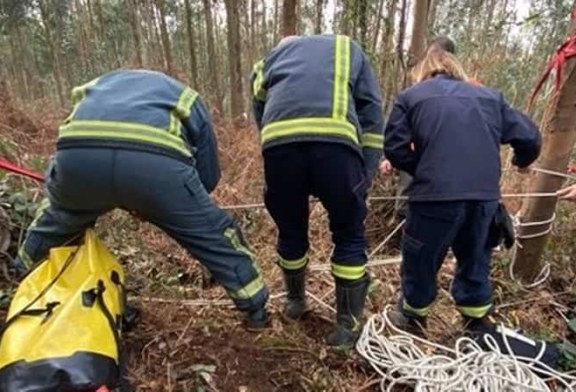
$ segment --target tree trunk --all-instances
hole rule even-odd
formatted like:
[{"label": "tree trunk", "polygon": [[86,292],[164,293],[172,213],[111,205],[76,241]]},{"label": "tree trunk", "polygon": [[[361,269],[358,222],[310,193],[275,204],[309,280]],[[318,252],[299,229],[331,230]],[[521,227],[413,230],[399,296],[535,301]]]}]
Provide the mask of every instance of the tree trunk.
[{"label": "tree trunk", "polygon": [[357,28],[359,31],[359,40],[362,46],[365,50],[368,46],[367,32],[368,30],[368,6],[366,1],[359,1],[357,4]]},{"label": "tree trunk", "polygon": [[392,99],[395,95],[394,86],[394,81],[396,80],[395,63],[396,65],[395,57],[393,53],[393,49],[396,15],[398,0],[389,0],[387,12],[387,17],[384,32],[384,46],[382,52],[380,75],[380,79],[381,83],[384,83],[384,101],[387,103],[386,108],[391,106]]},{"label": "tree trunk", "polygon": [[185,6],[185,13],[186,25],[188,40],[188,45],[190,60],[190,70],[192,86],[193,88],[198,89],[198,83],[197,79],[198,75],[197,62],[195,47],[195,41],[194,32],[192,26],[192,12],[190,2],[190,0],[185,0],[184,4]]},{"label": "tree trunk", "polygon": [[266,51],[268,48],[268,37],[267,39],[268,33],[267,17],[266,8],[266,0],[262,0],[262,16],[261,29],[262,51]]},{"label": "tree trunk", "polygon": [[[406,31],[406,23],[408,8],[408,4],[407,0],[402,0],[397,49],[398,62],[402,67],[402,87],[406,87],[408,83],[408,76],[410,64],[410,58],[408,61],[408,67],[404,60],[404,49],[403,44]],[[406,191],[411,181],[411,176],[407,173],[403,171],[399,171],[399,177],[396,192],[396,196],[405,196]],[[406,202],[397,200],[395,203],[395,218],[405,208]],[[421,26],[417,26],[417,22],[415,20],[413,30],[417,30],[421,28]],[[415,12],[417,12],[418,6],[418,2],[423,0],[416,0]],[[413,31],[412,41],[420,39],[419,38],[415,38]],[[414,50],[415,46],[411,44],[410,51]],[[397,68],[394,73],[397,74]],[[396,90],[396,85],[393,89]],[[394,97],[396,92],[394,91]]]},{"label": "tree trunk", "polygon": [[256,15],[256,0],[250,0],[250,60],[254,60],[256,49],[257,44],[256,43],[257,26]]},{"label": "tree trunk", "polygon": [[159,25],[158,18],[156,14],[155,0],[150,0],[143,3],[145,7],[149,21],[147,24],[149,29],[149,36],[151,44],[150,47],[149,52],[151,55],[153,65],[163,66],[164,61],[164,57],[162,54],[162,49],[161,36],[158,25]]},{"label": "tree trunk", "polygon": [[297,0],[283,0],[282,27],[282,36],[284,37],[292,35],[296,35],[296,23],[297,21],[296,16],[296,12]]},{"label": "tree trunk", "polygon": [[[439,0],[429,0],[428,10],[428,32],[433,32],[436,21],[436,18],[438,7]],[[493,17],[489,16],[485,16],[486,19],[491,21]]]},{"label": "tree trunk", "polygon": [[279,24],[280,24],[279,19],[279,0],[275,0],[274,5],[274,16],[273,31],[273,45],[277,45],[279,38],[279,29],[280,31]]},{"label": "tree trunk", "polygon": [[210,91],[215,91],[214,98],[215,98],[213,104],[219,112],[220,115],[223,115],[223,92],[220,85],[220,76],[215,46],[215,37],[211,4],[211,0],[203,0],[206,25],[206,29],[208,53],[209,75],[210,73],[211,86]]},{"label": "tree trunk", "polygon": [[372,52],[375,53],[376,51],[379,36],[380,36],[381,23],[384,6],[384,0],[380,0],[378,7],[378,12],[376,18],[376,23],[373,36],[372,43]]},{"label": "tree trunk", "polygon": [[[397,56],[398,60],[404,71],[406,70],[406,65],[404,62],[404,42],[406,31],[406,24],[408,5],[408,0],[402,0],[398,33],[398,40],[396,48]],[[406,85],[406,73],[404,73],[403,86]]]},{"label": "tree trunk", "polygon": [[167,28],[165,14],[165,0],[156,0],[156,6],[159,13],[160,31],[163,50],[164,51],[165,67],[168,73],[169,74],[173,74],[174,69],[173,66],[173,61],[172,57],[170,39]]},{"label": "tree trunk", "polygon": [[353,36],[355,35],[354,26],[354,13],[353,9],[356,3],[356,0],[347,0],[343,1],[341,14],[339,24],[341,32],[346,35]]},{"label": "tree trunk", "polygon": [[102,8],[100,0],[95,0],[96,16],[97,14],[98,24],[98,34],[99,38],[103,43],[105,40],[105,23],[103,15]]},{"label": "tree trunk", "polygon": [[77,34],[76,38],[78,43],[79,58],[80,64],[83,70],[89,69],[90,62],[88,56],[89,51],[87,45],[88,40],[86,36],[86,27],[84,21],[84,14],[82,4],[80,0],[76,0],[72,3],[74,8],[73,13],[75,17],[74,25],[75,25]]},{"label": "tree trunk", "polygon": [[206,21],[203,12],[200,11],[193,14],[194,16],[194,20],[196,44],[197,61],[198,83],[198,91],[202,91],[205,92],[207,89],[207,85],[212,82],[208,76],[208,58],[206,54],[207,52],[207,38],[205,24]]},{"label": "tree trunk", "polygon": [[242,72],[240,27],[239,22],[239,3],[235,0],[225,0],[227,19],[227,40],[229,53],[230,85],[230,91],[231,113],[232,117],[236,118],[242,114],[245,108],[244,101],[244,96]]},{"label": "tree trunk", "polygon": [[323,29],[323,18],[322,18],[324,7],[325,0],[317,0],[316,3],[316,9],[315,28],[314,30],[315,34],[321,34]]},{"label": "tree trunk", "polygon": [[139,25],[138,8],[138,0],[130,0],[130,21],[132,32],[134,44],[134,49],[136,57],[136,62],[138,67],[143,68],[142,49]]},{"label": "tree trunk", "polygon": [[425,50],[428,21],[428,13],[430,0],[416,0],[414,8],[414,21],[410,46],[408,64],[409,69],[413,68],[421,58]]},{"label": "tree trunk", "polygon": [[89,37],[92,42],[93,38],[94,40],[93,35],[95,32],[98,37],[98,30],[95,24],[94,17],[94,13],[92,4],[92,0],[87,0],[87,6],[89,21],[89,29],[90,33]]},{"label": "tree trunk", "polygon": [[[541,125],[543,132],[543,149],[538,162],[538,167],[564,173],[569,162],[576,140],[576,105],[576,58],[572,57],[566,61],[562,74],[562,81],[559,91],[551,96],[548,101]],[[522,227],[519,233],[522,247],[518,247],[514,260],[514,273],[523,281],[532,281],[537,275],[540,268],[540,261],[549,235],[537,236],[533,238],[522,239],[521,237],[541,233],[549,228],[548,223],[543,225]],[[542,222],[550,219],[554,216],[557,199],[552,197],[544,198],[526,198],[520,213],[521,222]],[[557,191],[564,181],[559,177],[538,172],[531,180],[529,186],[529,192],[544,193]],[[576,34],[576,20],[573,19],[569,34]],[[576,0],[573,6],[573,12],[576,13]]]},{"label": "tree trunk", "polygon": [[46,5],[45,0],[41,0],[39,3],[40,12],[46,36],[49,46],[52,63],[53,73],[55,80],[58,97],[61,105],[65,104],[63,89],[62,73],[61,69],[59,52],[51,27],[47,4]]},{"label": "tree trunk", "polygon": [[[25,95],[25,80],[24,82],[25,77],[22,71],[23,69],[20,59],[20,52],[19,43],[16,38],[16,34],[10,34],[9,37],[10,51],[12,58],[11,66],[13,74],[16,80],[16,86],[13,82],[11,85],[15,92],[17,96],[21,97]],[[13,28],[17,30],[18,26],[15,26]]]}]

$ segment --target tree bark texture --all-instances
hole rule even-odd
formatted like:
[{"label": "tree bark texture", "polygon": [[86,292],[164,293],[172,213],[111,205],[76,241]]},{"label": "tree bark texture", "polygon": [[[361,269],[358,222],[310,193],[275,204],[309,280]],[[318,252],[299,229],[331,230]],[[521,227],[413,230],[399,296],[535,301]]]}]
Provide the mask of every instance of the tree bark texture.
[{"label": "tree bark texture", "polygon": [[220,115],[223,115],[223,97],[221,93],[220,77],[218,64],[215,47],[215,37],[211,4],[211,0],[203,0],[204,9],[206,24],[206,29],[208,53],[209,73],[210,74],[211,86],[210,90],[215,92],[215,98],[213,103],[219,112]]},{"label": "tree bark texture", "polygon": [[296,16],[296,12],[297,0],[283,0],[282,26],[282,36],[284,37],[292,35],[296,35],[296,23],[297,21]]},{"label": "tree bark texture", "polygon": [[[576,75],[576,58],[572,57],[566,61],[562,72],[563,76],[559,90],[549,98],[541,124],[543,135],[543,150],[536,166],[545,169],[561,172],[565,172],[571,156],[576,140]],[[514,261],[514,272],[517,277],[526,282],[533,281],[539,272],[541,265],[541,260],[549,235],[544,235],[528,239],[520,239],[522,247],[518,247]],[[520,212],[521,222],[542,222],[551,219],[555,212],[557,199],[552,197],[544,198],[527,198],[524,203]],[[529,183],[528,192],[556,192],[562,185],[563,179],[559,177],[537,172]],[[520,237],[541,233],[547,229],[550,225],[544,224],[537,226],[523,226],[520,231]],[[576,20],[573,20],[568,35],[576,34]],[[574,0],[573,12],[576,13],[576,0]]]},{"label": "tree bark texture", "polygon": [[188,40],[188,50],[190,59],[190,78],[193,88],[198,89],[198,77],[197,60],[195,48],[195,37],[193,27],[192,8],[191,10],[190,0],[185,0],[185,12],[186,28]]},{"label": "tree bark texture", "polygon": [[242,70],[241,39],[240,34],[239,11],[239,5],[237,1],[233,0],[225,0],[228,30],[227,31],[227,40],[229,52],[228,55],[230,74],[230,104],[232,118],[236,118],[242,114],[245,108],[244,103],[244,96]]}]

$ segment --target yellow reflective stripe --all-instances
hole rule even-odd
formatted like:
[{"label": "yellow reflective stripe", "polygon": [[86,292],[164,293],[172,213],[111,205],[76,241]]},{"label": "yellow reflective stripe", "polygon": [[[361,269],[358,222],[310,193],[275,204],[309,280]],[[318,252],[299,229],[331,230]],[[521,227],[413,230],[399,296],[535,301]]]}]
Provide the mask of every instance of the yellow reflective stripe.
[{"label": "yellow reflective stripe", "polygon": [[425,317],[429,314],[430,306],[422,308],[415,308],[411,306],[404,300],[403,303],[403,309],[418,316]]},{"label": "yellow reflective stripe", "polygon": [[182,93],[179,99],[176,107],[176,111],[180,117],[180,118],[184,119],[190,116],[191,108],[198,96],[197,92],[188,87],[186,87]]},{"label": "yellow reflective stripe", "polygon": [[72,102],[76,104],[86,97],[86,93],[88,88],[96,84],[99,80],[99,78],[97,78],[93,80],[80,86],[74,87],[72,90],[71,98]]},{"label": "yellow reflective stripe", "polygon": [[261,135],[261,142],[265,143],[271,140],[287,136],[318,135],[333,135],[351,139],[354,143],[358,144],[358,138],[355,126],[346,121],[339,120],[328,118],[303,118],[298,119],[279,121],[268,124],[263,129]]},{"label": "yellow reflective stripe", "polygon": [[88,88],[95,85],[100,80],[97,78],[81,86],[76,87],[72,89],[71,100],[74,105],[73,109],[69,116],[64,120],[64,124],[70,122],[74,117],[81,103],[86,96]]},{"label": "yellow reflective stripe", "polygon": [[180,96],[176,106],[170,113],[170,122],[168,130],[170,134],[181,137],[182,131],[182,123],[181,121],[189,117],[191,112],[191,108],[198,96],[197,92],[188,87],[185,87]]},{"label": "yellow reflective stripe", "polygon": [[[243,253],[253,260],[254,256],[252,252],[242,243],[235,228],[231,227],[227,227],[224,232],[225,237],[227,237],[234,248],[240,252]],[[254,266],[258,269],[256,265]]]},{"label": "yellow reflective stripe", "polygon": [[173,135],[169,134],[166,130],[142,124],[107,121],[85,120],[75,121],[61,127],[60,126],[59,137],[63,138],[90,137],[124,139],[140,141],[161,145],[175,149],[188,156],[192,156],[190,152],[182,139]]},{"label": "yellow reflective stripe", "polygon": [[265,285],[264,286],[264,281],[261,275],[257,275],[259,276],[245,286],[240,289],[236,291],[229,291],[229,295],[234,298],[239,299],[249,299],[257,295],[260,291],[264,289]]},{"label": "yellow reflective stripe", "polygon": [[362,139],[363,139],[362,144],[364,147],[368,147],[382,149],[384,144],[384,136],[380,134],[370,133],[364,133]]},{"label": "yellow reflective stripe", "polygon": [[359,266],[351,266],[343,265],[332,263],[331,268],[332,266],[332,274],[337,277],[344,279],[351,280],[356,280],[361,278],[365,275],[366,267],[365,265]]},{"label": "yellow reflective stripe", "polygon": [[26,269],[30,269],[34,264],[34,262],[26,252],[24,249],[24,245],[23,247],[22,245],[18,252],[18,256],[23,263],[26,268]]},{"label": "yellow reflective stripe", "polygon": [[260,101],[264,101],[266,97],[266,91],[263,87],[264,83],[264,75],[263,71],[265,63],[263,59],[258,62],[254,65],[253,71],[256,76],[253,83],[252,88],[253,96]]},{"label": "yellow reflective stripe", "polygon": [[348,98],[349,86],[348,88],[350,69],[350,49],[351,45],[349,37],[341,35],[337,35],[335,42],[334,71],[333,111],[332,117],[338,119],[346,119],[348,108]]},{"label": "yellow reflective stripe", "polygon": [[341,63],[340,59],[341,49],[340,51],[341,40],[338,38],[341,36],[337,36],[335,41],[334,56],[334,75],[333,98],[333,117],[338,119],[339,111],[339,100],[338,102],[339,97],[340,85],[341,84],[340,80],[340,76],[342,72],[341,69]]},{"label": "yellow reflective stripe", "polygon": [[48,198],[44,198],[40,202],[34,218],[28,229],[32,228],[37,226],[38,222],[43,215],[46,209],[50,208],[50,201]]},{"label": "yellow reflective stripe", "polygon": [[181,136],[181,131],[182,125],[180,120],[174,112],[170,112],[170,123],[168,129],[168,133],[175,136]]},{"label": "yellow reflective stripe", "polygon": [[293,260],[288,260],[281,257],[278,258],[278,265],[285,269],[290,270],[297,270],[303,268],[307,265],[308,259],[307,255],[305,255],[305,256],[299,259]]},{"label": "yellow reflective stripe", "polygon": [[[39,204],[38,208],[36,212],[35,217],[28,228],[28,230],[37,226],[38,222],[43,215],[46,209],[50,207],[50,202],[48,198],[44,198]],[[24,248],[24,243],[18,251],[17,255],[18,255],[26,267],[26,268],[30,268],[34,265],[34,261],[30,257]]]},{"label": "yellow reflective stripe", "polygon": [[252,264],[257,273],[257,277],[243,287],[238,290],[234,291],[229,290],[228,292],[231,297],[238,299],[248,299],[254,296],[265,287],[261,272],[259,266],[253,261],[254,259],[252,252],[243,244],[235,228],[229,227],[224,232],[225,237],[227,237],[234,248],[240,252],[245,254],[252,260]]},{"label": "yellow reflective stripe", "polygon": [[486,304],[488,305],[473,307],[475,306],[457,306],[457,308],[460,312],[462,314],[469,317],[476,318],[481,318],[485,316],[490,310],[492,306],[492,304]]}]

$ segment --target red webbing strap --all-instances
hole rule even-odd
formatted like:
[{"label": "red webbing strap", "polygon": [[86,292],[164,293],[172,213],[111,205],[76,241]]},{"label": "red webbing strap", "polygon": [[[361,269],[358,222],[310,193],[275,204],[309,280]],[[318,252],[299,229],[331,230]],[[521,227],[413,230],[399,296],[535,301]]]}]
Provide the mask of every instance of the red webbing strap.
[{"label": "red webbing strap", "polygon": [[[531,111],[535,100],[539,92],[553,70],[556,70],[556,78],[555,89],[557,92],[560,87],[562,79],[562,73],[566,60],[572,57],[576,57],[576,34],[574,34],[566,39],[566,40],[558,49],[547,66],[543,74],[539,80],[529,102],[528,111]],[[574,9],[571,14],[572,20],[576,21],[576,9]]]},{"label": "red webbing strap", "polygon": [[33,179],[40,182],[44,182],[44,176],[40,174],[27,169],[23,168],[4,159],[0,157],[0,168],[16,174],[22,175]]}]

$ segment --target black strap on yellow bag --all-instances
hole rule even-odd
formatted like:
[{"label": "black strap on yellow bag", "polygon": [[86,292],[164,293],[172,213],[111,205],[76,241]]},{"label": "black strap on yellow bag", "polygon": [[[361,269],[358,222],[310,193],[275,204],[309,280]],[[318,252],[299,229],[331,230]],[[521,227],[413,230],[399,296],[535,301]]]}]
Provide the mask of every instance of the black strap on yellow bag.
[{"label": "black strap on yellow bag", "polygon": [[123,271],[121,266],[90,228],[85,235],[83,243],[77,247],[62,247],[52,249],[48,258],[40,264],[21,282],[12,301],[0,341],[0,391],[38,392],[89,391],[105,386],[112,389],[121,386],[121,346],[120,338],[123,318],[126,308]]}]

